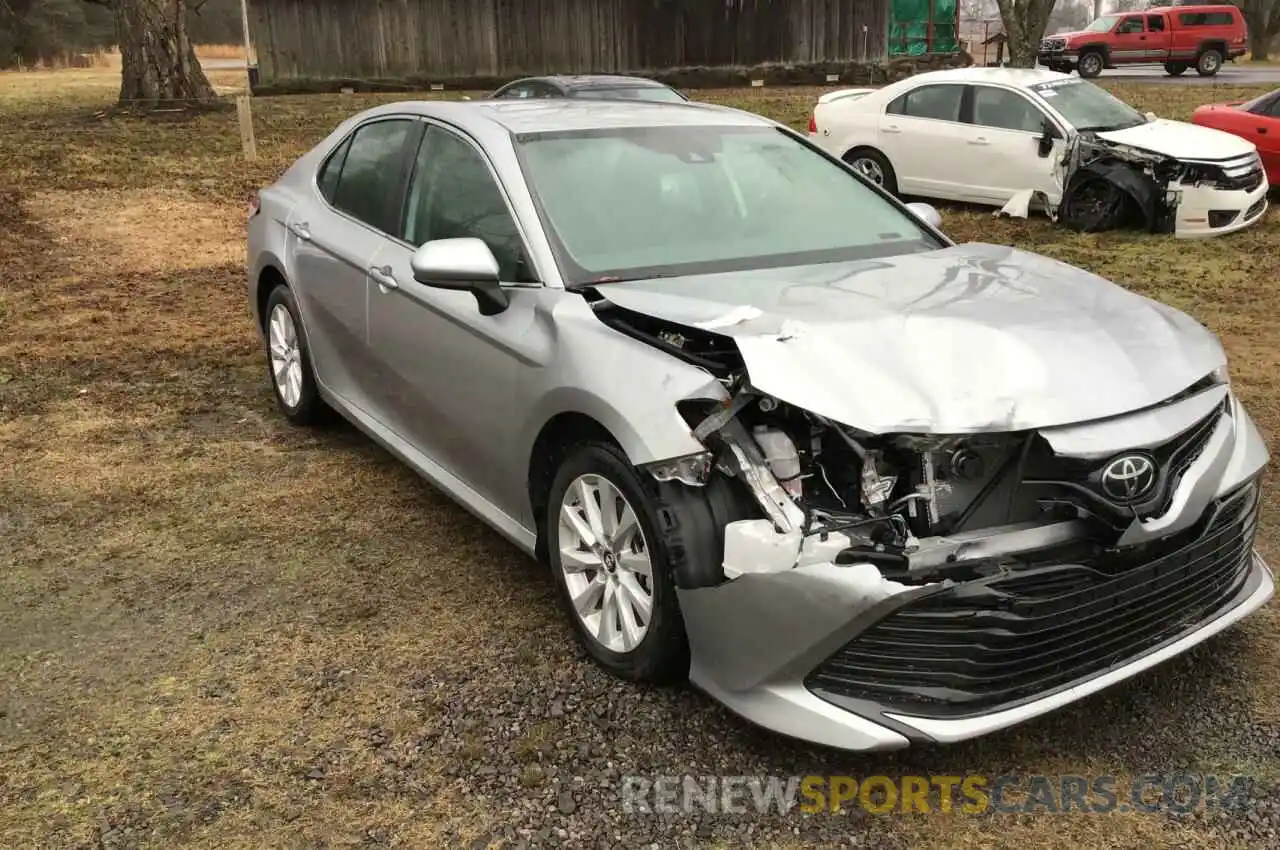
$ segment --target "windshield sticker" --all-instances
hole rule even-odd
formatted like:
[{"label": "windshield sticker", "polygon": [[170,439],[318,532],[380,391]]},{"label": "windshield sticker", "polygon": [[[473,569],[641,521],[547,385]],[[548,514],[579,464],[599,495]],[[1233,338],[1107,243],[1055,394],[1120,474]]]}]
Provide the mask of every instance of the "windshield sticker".
[{"label": "windshield sticker", "polygon": [[1030,88],[1047,95],[1050,90],[1067,85],[1076,85],[1081,84],[1081,80],[1068,78],[1068,79],[1049,81],[1034,85]]}]

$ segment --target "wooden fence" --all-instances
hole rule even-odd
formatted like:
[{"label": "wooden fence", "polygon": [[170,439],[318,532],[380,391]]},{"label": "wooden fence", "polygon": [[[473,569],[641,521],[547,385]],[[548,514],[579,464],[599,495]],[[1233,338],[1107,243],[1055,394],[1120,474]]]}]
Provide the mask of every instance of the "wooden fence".
[{"label": "wooden fence", "polygon": [[258,59],[259,82],[268,86],[293,80],[356,79],[493,79],[540,73],[638,72],[697,67],[706,68],[790,64],[878,62],[884,58],[889,0],[250,0],[251,29]]}]

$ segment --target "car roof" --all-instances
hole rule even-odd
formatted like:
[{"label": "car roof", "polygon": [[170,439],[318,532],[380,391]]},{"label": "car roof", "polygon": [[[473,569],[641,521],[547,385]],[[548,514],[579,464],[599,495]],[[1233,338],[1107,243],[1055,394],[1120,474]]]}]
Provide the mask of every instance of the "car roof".
[{"label": "car roof", "polygon": [[582,75],[547,75],[525,78],[515,82],[545,81],[573,90],[622,87],[637,88],[671,88],[664,84],[648,78],[623,75],[586,74]]},{"label": "car roof", "polygon": [[544,99],[494,100],[486,99],[471,101],[404,101],[376,107],[359,116],[360,120],[383,115],[411,113],[439,119],[469,131],[478,132],[500,128],[511,133],[533,133],[572,130],[638,127],[710,126],[729,127],[772,127],[777,125],[769,119],[745,111],[701,103],[597,100]]},{"label": "car roof", "polygon": [[1070,77],[1070,75],[1044,69],[971,67],[924,72],[906,79],[912,83],[935,82],[956,82],[983,83],[1027,88],[1040,83],[1058,81]]}]

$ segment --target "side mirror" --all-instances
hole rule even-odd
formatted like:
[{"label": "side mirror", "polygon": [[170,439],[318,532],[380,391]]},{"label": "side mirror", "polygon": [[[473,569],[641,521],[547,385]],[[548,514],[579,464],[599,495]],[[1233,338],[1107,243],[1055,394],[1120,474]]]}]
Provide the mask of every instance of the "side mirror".
[{"label": "side mirror", "polygon": [[1042,123],[1042,133],[1038,143],[1038,157],[1045,158],[1051,154],[1053,147],[1053,143],[1059,134],[1056,127],[1049,121],[1047,120]]},{"label": "side mirror", "polygon": [[468,237],[428,241],[418,248],[411,259],[411,266],[415,280],[424,285],[441,289],[472,292],[476,298],[481,314],[488,316],[503,312],[509,306],[509,299],[499,282],[499,266],[492,252],[483,240]]},{"label": "side mirror", "polygon": [[942,219],[940,214],[937,209],[928,204],[916,202],[906,204],[907,209],[919,219],[935,229],[940,229],[942,224]]},{"label": "side mirror", "polygon": [[1148,121],[1155,121],[1159,118],[1155,113],[1151,111],[1147,111],[1144,115]]}]

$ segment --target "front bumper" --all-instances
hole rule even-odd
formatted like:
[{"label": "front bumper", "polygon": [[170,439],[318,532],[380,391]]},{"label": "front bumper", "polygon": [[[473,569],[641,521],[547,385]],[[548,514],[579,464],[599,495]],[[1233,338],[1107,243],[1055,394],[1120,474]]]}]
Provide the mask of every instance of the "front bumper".
[{"label": "front bumper", "polygon": [[1250,227],[1265,217],[1269,206],[1268,193],[1270,186],[1265,176],[1254,190],[1230,190],[1196,187],[1183,187],[1179,189],[1181,195],[1175,218],[1175,236],[1179,238],[1200,238],[1230,234]]},{"label": "front bumper", "polygon": [[[1232,398],[1211,439],[1176,487],[1165,516],[1136,522],[1125,538],[1168,546],[1079,594],[1095,607],[1079,619],[1097,618],[1097,630],[1085,635],[1084,646],[1115,641],[1115,634],[1128,628],[1133,639],[1105,645],[1086,671],[1069,679],[1047,677],[1044,689],[1025,686],[1010,698],[975,702],[976,709],[930,707],[928,690],[959,691],[938,678],[932,648],[957,649],[969,625],[953,630],[950,648],[933,635],[895,645],[883,633],[884,623],[906,635],[919,623],[891,623],[900,611],[927,612],[933,598],[980,599],[976,582],[940,580],[924,584],[902,584],[886,579],[872,564],[819,563],[778,572],[746,574],[715,587],[678,590],[692,654],[690,680],[743,718],[779,733],[818,744],[846,750],[889,750],[920,742],[948,743],[976,737],[1029,720],[1119,682],[1189,649],[1257,610],[1275,593],[1275,576],[1251,544],[1256,511],[1256,477],[1268,458],[1261,435],[1238,403]],[[1133,445],[1099,446],[1104,432],[1134,441],[1140,413],[1131,427],[1071,427],[1054,436],[1060,445],[1089,443],[1091,452],[1133,449]],[[1240,521],[1238,535],[1215,524],[1227,505],[1236,503],[1249,492],[1252,518]],[[853,688],[840,694],[820,674],[834,663],[852,673]],[[867,644],[886,647],[879,675],[875,653],[851,660],[843,654],[869,636]],[[926,681],[903,700],[885,694],[920,670]],[[990,655],[970,652],[987,680],[997,678]],[[981,631],[983,617],[998,618],[1006,613],[995,608],[974,611],[972,632]],[[999,652],[1018,654],[1023,645],[1008,642]],[[1175,606],[1173,600],[1198,600],[1204,603]],[[1097,613],[1114,604],[1115,617]],[[1048,652],[1043,643],[1026,651]],[[1149,629],[1153,616],[1166,618]],[[964,651],[980,642],[972,636]]]}]

